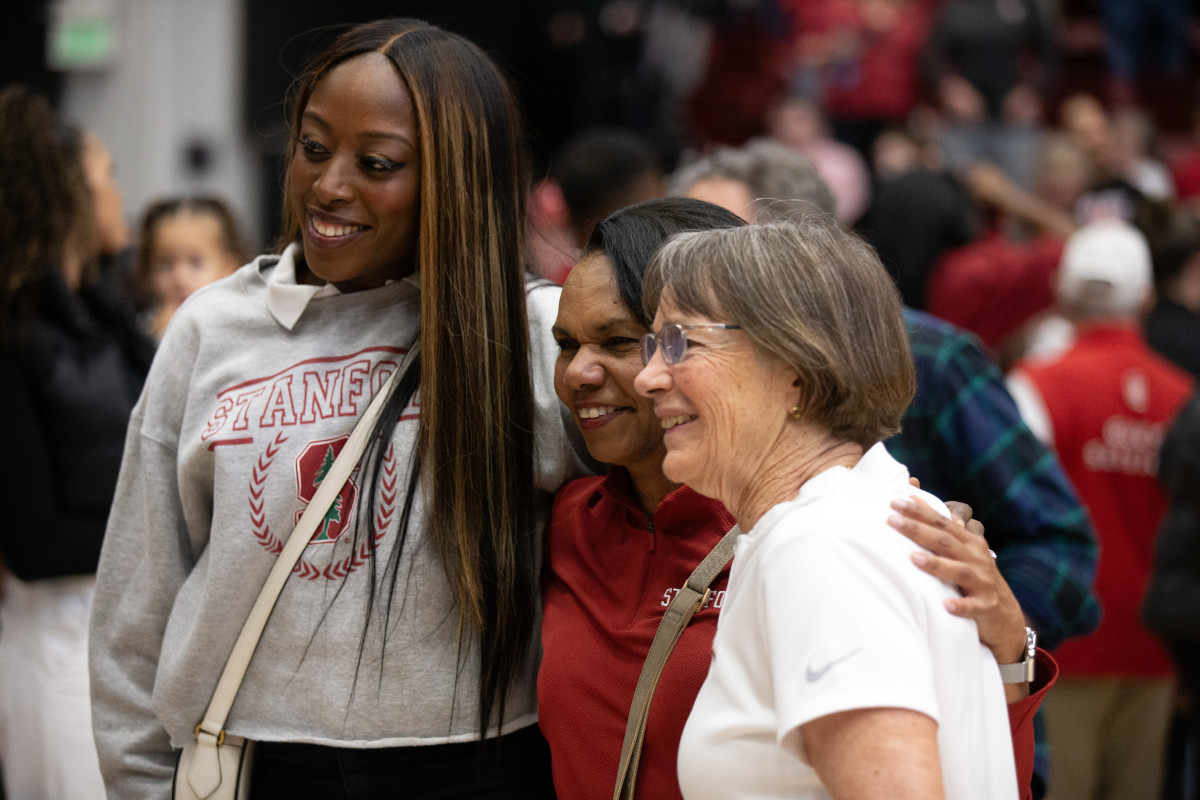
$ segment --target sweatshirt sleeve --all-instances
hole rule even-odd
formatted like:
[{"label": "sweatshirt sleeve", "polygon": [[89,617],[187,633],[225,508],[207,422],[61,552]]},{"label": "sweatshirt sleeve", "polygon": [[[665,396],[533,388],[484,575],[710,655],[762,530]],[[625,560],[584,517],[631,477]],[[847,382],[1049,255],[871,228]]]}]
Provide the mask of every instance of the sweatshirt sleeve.
[{"label": "sweatshirt sleeve", "polygon": [[176,445],[148,431],[179,430],[177,418],[186,396],[185,360],[173,358],[165,342],[131,418],[124,454],[100,559],[90,631],[89,661],[94,735],[108,795],[123,800],[169,797],[175,757],[168,734],[152,710],[152,698],[163,637],[175,600],[195,561],[187,530],[179,486]]},{"label": "sweatshirt sleeve", "polygon": [[604,474],[604,467],[592,459],[567,407],[559,401],[554,388],[554,371],[559,349],[550,332],[557,314],[560,287],[544,281],[530,283],[527,294],[527,308],[530,330],[530,350],[531,374],[537,411],[535,441],[535,485],[542,490],[554,493],[568,480],[587,475]]}]

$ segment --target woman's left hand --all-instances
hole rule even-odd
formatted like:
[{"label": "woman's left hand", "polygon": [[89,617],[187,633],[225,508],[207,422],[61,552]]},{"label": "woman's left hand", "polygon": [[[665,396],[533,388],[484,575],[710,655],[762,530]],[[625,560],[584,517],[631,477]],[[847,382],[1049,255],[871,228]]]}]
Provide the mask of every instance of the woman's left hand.
[{"label": "woman's left hand", "polygon": [[976,621],[981,642],[991,650],[998,663],[1014,663],[1023,659],[1025,648],[1025,620],[1018,602],[996,566],[994,555],[982,536],[967,529],[962,521],[946,518],[920,499],[893,500],[892,507],[896,512],[887,520],[891,526],[931,553],[919,552],[911,554],[912,561],[922,570],[958,587],[964,597],[944,600],[945,607],[952,614]]}]

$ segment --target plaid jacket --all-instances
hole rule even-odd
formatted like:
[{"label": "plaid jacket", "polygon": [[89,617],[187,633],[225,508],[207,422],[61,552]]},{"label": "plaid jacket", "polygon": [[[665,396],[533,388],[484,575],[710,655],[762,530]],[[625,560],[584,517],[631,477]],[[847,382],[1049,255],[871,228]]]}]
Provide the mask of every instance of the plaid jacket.
[{"label": "plaid jacket", "polygon": [[974,336],[930,315],[907,308],[905,314],[918,378],[917,396],[903,418],[903,431],[886,442],[887,449],[921,481],[922,488],[942,498],[969,503],[983,525],[1001,571],[1039,635],[1039,643],[1052,650],[1069,637],[1085,634],[1097,627],[1100,611],[1092,590],[1097,557],[1095,538],[1087,513],[1054,454],[1038,441],[1021,419],[1000,372]]}]

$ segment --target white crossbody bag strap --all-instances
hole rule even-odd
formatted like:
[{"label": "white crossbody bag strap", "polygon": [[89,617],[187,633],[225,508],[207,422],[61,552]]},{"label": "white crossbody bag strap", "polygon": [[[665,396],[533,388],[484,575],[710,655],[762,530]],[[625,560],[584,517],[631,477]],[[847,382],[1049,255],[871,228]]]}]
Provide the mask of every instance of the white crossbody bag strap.
[{"label": "white crossbody bag strap", "polygon": [[221,740],[228,715],[269,617],[286,581],[325,515],[358,463],[380,415],[402,377],[418,354],[419,340],[411,347],[400,365],[374,397],[316,491],[269,573],[230,654],[203,719],[197,727],[197,737],[202,731]]}]

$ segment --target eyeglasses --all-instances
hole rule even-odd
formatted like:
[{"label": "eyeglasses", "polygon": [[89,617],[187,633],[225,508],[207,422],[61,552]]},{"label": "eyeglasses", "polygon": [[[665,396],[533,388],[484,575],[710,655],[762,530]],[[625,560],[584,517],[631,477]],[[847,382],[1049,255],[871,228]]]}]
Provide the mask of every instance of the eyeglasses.
[{"label": "eyeglasses", "polygon": [[646,333],[641,339],[641,350],[643,366],[648,365],[658,348],[662,347],[664,361],[668,366],[680,363],[686,357],[687,343],[686,332],[693,330],[707,330],[740,329],[741,325],[727,324],[686,324],[672,323],[663,326],[657,333]]}]

